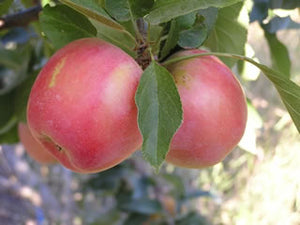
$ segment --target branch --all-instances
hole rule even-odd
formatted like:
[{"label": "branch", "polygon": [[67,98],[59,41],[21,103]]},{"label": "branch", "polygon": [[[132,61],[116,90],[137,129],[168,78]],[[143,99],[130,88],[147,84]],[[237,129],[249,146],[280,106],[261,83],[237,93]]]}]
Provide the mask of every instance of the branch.
[{"label": "branch", "polygon": [[41,5],[37,5],[37,6],[32,7],[20,12],[0,18],[0,30],[7,29],[13,27],[19,27],[26,26],[31,22],[37,20],[38,20],[39,13],[42,9]]}]

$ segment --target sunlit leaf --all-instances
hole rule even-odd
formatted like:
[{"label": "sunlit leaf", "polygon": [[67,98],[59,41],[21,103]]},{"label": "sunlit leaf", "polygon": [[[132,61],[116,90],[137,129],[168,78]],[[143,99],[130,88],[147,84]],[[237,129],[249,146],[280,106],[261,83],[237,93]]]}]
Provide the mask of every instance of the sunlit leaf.
[{"label": "sunlit leaf", "polygon": [[[218,15],[216,23],[207,40],[204,45],[208,47],[213,51],[218,52],[224,52],[244,55],[244,47],[247,40],[247,30],[245,26],[241,24],[238,20],[241,12],[244,14],[240,16],[247,17],[247,13],[245,10],[241,11],[243,6],[243,4],[239,3],[234,5],[220,9]],[[230,68],[236,61],[236,60],[225,58],[227,59],[222,59]]]},{"label": "sunlit leaf", "polygon": [[290,77],[291,63],[288,50],[286,46],[278,40],[276,34],[271,34],[267,32],[265,32],[265,36],[267,40],[269,46],[272,62],[272,68],[279,71],[288,78]]}]

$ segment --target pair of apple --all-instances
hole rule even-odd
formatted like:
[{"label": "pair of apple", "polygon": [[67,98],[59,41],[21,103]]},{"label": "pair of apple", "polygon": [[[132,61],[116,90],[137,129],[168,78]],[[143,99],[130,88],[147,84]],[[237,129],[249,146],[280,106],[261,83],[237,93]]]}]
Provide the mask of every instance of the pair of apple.
[{"label": "pair of apple", "polygon": [[[30,131],[21,126],[19,131],[21,140],[26,145],[26,137],[21,133],[30,132],[40,149],[34,154],[39,155],[46,154],[50,162],[56,160],[66,167],[76,172],[83,173],[99,172],[112,167],[129,157],[132,153],[141,147],[142,139],[137,122],[137,108],[135,102],[135,95],[139,80],[143,71],[134,59],[117,47],[102,40],[94,38],[87,38],[74,41],[56,52],[44,67],[38,76],[32,88],[28,102],[27,119]],[[244,131],[247,117],[246,103],[244,94],[239,83],[230,70],[218,58],[211,56],[205,56],[182,61],[172,64],[167,68],[174,77],[182,102],[184,115],[183,123],[172,140],[166,161],[178,166],[190,168],[201,168],[213,165],[221,161],[234,147],[239,141]],[[176,56],[190,55],[204,52],[200,50],[187,50],[176,54]],[[36,145],[32,142],[31,146],[25,146],[28,150]]]}]

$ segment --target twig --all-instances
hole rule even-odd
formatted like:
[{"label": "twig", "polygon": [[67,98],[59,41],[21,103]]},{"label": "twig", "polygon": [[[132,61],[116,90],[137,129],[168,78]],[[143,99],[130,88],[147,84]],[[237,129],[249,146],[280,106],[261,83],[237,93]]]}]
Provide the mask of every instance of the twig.
[{"label": "twig", "polygon": [[41,5],[37,5],[23,11],[0,18],[0,30],[6,29],[14,27],[21,27],[26,26],[31,22],[37,20],[38,20],[39,13],[42,9]]}]

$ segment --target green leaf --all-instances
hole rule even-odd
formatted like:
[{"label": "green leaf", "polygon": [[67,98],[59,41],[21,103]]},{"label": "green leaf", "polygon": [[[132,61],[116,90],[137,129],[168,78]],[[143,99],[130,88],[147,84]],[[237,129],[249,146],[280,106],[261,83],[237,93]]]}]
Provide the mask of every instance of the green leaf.
[{"label": "green leaf", "polygon": [[135,24],[133,24],[131,20],[127,21],[119,21],[122,26],[123,26],[126,31],[128,31],[128,34],[129,32],[132,36],[133,38],[136,34],[136,29]]},{"label": "green leaf", "polygon": [[182,120],[182,108],[180,98],[172,76],[166,69],[160,66],[156,62],[152,62],[144,72],[141,78],[136,95],[136,102],[138,109],[138,121],[139,127],[143,136],[143,140],[142,151],[145,159],[154,167],[158,170],[161,165],[162,164],[169,149],[170,143],[173,136],[181,124]]},{"label": "green leaf", "polygon": [[98,0],[98,3],[100,7],[105,8],[105,0]]},{"label": "green leaf", "polygon": [[259,64],[252,60],[248,59],[245,59],[248,61],[252,63],[261,69],[264,74],[272,81],[279,94],[291,117],[299,133],[300,133],[300,86],[299,86],[290,80],[284,75],[271,69],[266,66]]},{"label": "green leaf", "polygon": [[0,95],[0,144],[10,144],[18,142],[17,123],[17,119],[14,114],[14,107],[13,102],[12,100],[14,96],[14,92],[10,92],[10,93],[4,95]]},{"label": "green leaf", "polygon": [[121,48],[129,54],[135,58],[135,52],[133,51],[136,45],[136,41],[134,36],[129,32],[120,24],[109,16],[101,6],[101,4],[96,0],[84,1],[86,0],[62,0],[62,2],[73,8],[84,15],[88,17],[90,21],[96,28],[97,36]]},{"label": "green leaf", "polygon": [[160,59],[164,59],[167,55],[168,56],[172,49],[174,49],[178,43],[180,32],[188,29],[192,28],[193,24],[195,23],[196,17],[197,12],[193,12],[188,14],[187,14],[176,18],[171,21],[170,26],[168,33],[167,38],[162,48],[160,55]]},{"label": "green leaf", "polygon": [[160,59],[164,59],[171,51],[177,44],[179,36],[179,31],[176,20],[172,20],[171,23],[167,38],[160,53]]},{"label": "green leaf", "polygon": [[[106,0],[105,3],[105,7],[109,14],[119,22],[124,27],[124,31],[126,30],[133,34],[132,39],[136,39],[133,37],[137,37],[137,39],[142,39],[142,37],[140,33],[138,28],[136,19],[147,13],[149,8],[153,6],[153,1],[149,0],[145,1],[145,0],[141,1],[131,0]],[[128,23],[131,23],[131,26],[128,30]],[[142,23],[144,22],[142,21],[138,21]],[[128,22],[127,24],[123,22]]]},{"label": "green leaf", "polygon": [[[213,51],[218,52],[224,52],[228,53],[244,55],[244,47],[247,40],[247,31],[246,27],[241,24],[238,20],[239,16],[247,19],[247,11],[242,9],[243,3],[239,3],[234,5],[220,9],[219,11],[217,20],[214,28],[208,38],[205,44],[208,47]],[[233,66],[236,61],[237,60],[225,58],[227,59],[222,59],[229,67]],[[242,12],[242,14],[239,13]]]},{"label": "green leaf", "polygon": [[90,19],[91,23],[93,24],[97,31],[97,37],[98,37],[119,47],[134,58],[136,57],[135,46],[136,48],[136,42],[134,38],[128,33],[118,30],[114,29],[111,27],[92,19]]},{"label": "green leaf", "polygon": [[159,53],[161,42],[161,36],[163,31],[163,27],[159,25],[151,25],[153,26],[149,26],[148,31],[149,32],[148,34],[149,42],[151,46],[151,50],[153,55],[158,55]]},{"label": "green leaf", "polygon": [[16,124],[14,125],[16,126],[14,126],[5,133],[4,134],[0,134],[0,144],[13,144],[18,142],[19,141],[18,132],[18,128]]},{"label": "green leaf", "polygon": [[31,53],[31,48],[29,45],[25,45],[27,46],[19,47],[14,50],[8,50],[1,48],[0,49],[0,96],[9,92],[18,85],[25,79],[27,75],[27,71]]},{"label": "green leaf", "polygon": [[21,65],[22,61],[22,55],[19,54],[20,50],[21,49],[15,50],[9,50],[2,48],[0,48],[0,65],[14,69],[18,69]]},{"label": "green leaf", "polygon": [[111,18],[110,17],[101,6],[102,5],[100,1],[98,0],[88,0],[90,1],[84,0],[61,0],[61,2],[65,4],[84,15],[97,21],[111,27],[115,29],[123,30],[123,27],[118,23]]},{"label": "green leaf", "polygon": [[289,54],[288,50],[284,44],[283,44],[277,39],[276,34],[271,34],[267,32],[264,33],[268,43],[271,55],[272,63],[272,68],[279,71],[288,78],[290,78],[291,60],[290,62]]},{"label": "green leaf", "polygon": [[9,8],[13,2],[13,0],[1,0],[0,3],[0,16],[6,13],[7,13],[7,12]]},{"label": "green leaf", "polygon": [[4,95],[0,95],[0,134],[3,134],[12,128],[12,127],[15,123],[14,110],[14,106],[12,100],[14,96],[14,93],[12,92],[9,93]]},{"label": "green leaf", "polygon": [[154,4],[154,0],[128,0],[130,4],[131,12],[135,19],[140,18],[144,16],[149,13]]},{"label": "green leaf", "polygon": [[46,35],[51,41],[57,50],[70,42],[80,38],[96,36],[96,30],[87,18],[81,14],[70,8],[64,5],[59,5],[55,7],[46,6],[40,16],[40,20],[42,29]]},{"label": "green leaf", "polygon": [[218,53],[205,53],[201,54],[196,54],[192,56],[178,57],[167,61],[163,63],[164,66],[183,60],[185,60],[199,56],[209,55],[213,55],[221,57],[225,57],[234,58],[239,60],[243,60],[251,63],[259,68],[267,77],[274,85],[278,92],[280,96],[282,101],[286,107],[298,131],[300,134],[300,86],[299,86],[288,78],[287,76],[268,67],[262,64],[258,63],[252,59],[244,56],[234,54]]},{"label": "green leaf", "polygon": [[210,7],[215,7],[220,8],[228,6],[236,3],[242,1],[240,0],[157,0],[154,4],[152,9],[150,12],[145,18],[149,23],[153,24],[157,24],[169,21],[174,18],[183,15],[187,14],[196,10],[203,9]]},{"label": "green leaf", "polygon": [[38,74],[32,74],[20,85],[19,85],[15,91],[14,100],[14,113],[19,121],[26,122],[27,118],[26,117],[27,111],[27,102],[30,94],[31,88],[32,87],[37,75]]},{"label": "green leaf", "polygon": [[179,30],[184,30],[192,28],[195,23],[196,19],[197,12],[195,10],[194,12],[181,16],[177,17],[176,19],[177,25]]},{"label": "green leaf", "polygon": [[159,201],[145,198],[141,198],[143,199],[131,199],[126,202],[123,202],[118,205],[118,207],[122,210],[129,212],[133,212],[143,214],[153,214],[162,211],[162,207]]},{"label": "green leaf", "polygon": [[28,8],[36,4],[36,1],[34,0],[21,0],[22,4],[27,8]]},{"label": "green leaf", "polygon": [[208,30],[207,29],[203,24],[198,24],[200,25],[196,25],[190,29],[186,30],[180,32],[179,37],[178,44],[180,47],[188,49],[189,48],[197,48],[201,46],[206,39]]},{"label": "green leaf", "polygon": [[198,15],[202,15],[200,16],[204,17],[204,21],[203,22],[207,29],[207,33],[209,34],[213,29],[217,20],[218,14],[218,8],[212,7],[206,9],[202,9],[198,11]]},{"label": "green leaf", "polygon": [[130,15],[130,11],[129,7],[128,0],[105,0],[105,7],[109,14],[117,20],[120,21],[126,21],[130,20],[131,16]]},{"label": "green leaf", "polygon": [[[196,21],[190,26],[189,22],[186,27],[188,28],[179,32],[178,45],[183,48],[187,49],[196,48],[200,47],[207,37],[207,29],[204,23],[203,22],[203,17],[197,14],[193,15],[195,13],[190,13],[192,14],[186,14],[193,16],[193,20]],[[179,16],[177,20],[177,22],[181,21]]]}]

